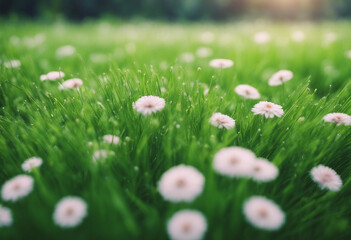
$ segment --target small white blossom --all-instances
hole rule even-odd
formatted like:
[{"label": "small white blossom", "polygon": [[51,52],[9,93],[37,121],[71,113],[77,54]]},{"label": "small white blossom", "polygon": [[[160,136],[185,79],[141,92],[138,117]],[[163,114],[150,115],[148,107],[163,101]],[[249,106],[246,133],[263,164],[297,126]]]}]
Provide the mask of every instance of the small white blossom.
[{"label": "small white blossom", "polygon": [[27,172],[31,172],[33,168],[37,168],[41,166],[42,164],[42,159],[38,157],[32,157],[28,159],[22,164],[22,169]]},{"label": "small white blossom", "polygon": [[120,140],[118,136],[110,135],[104,135],[103,138],[104,142],[111,144],[118,145],[118,144]]},{"label": "small white blossom", "polygon": [[208,32],[203,32],[201,35],[201,41],[206,44],[208,44],[212,42],[213,42],[214,38],[214,34],[211,32],[210,32],[206,31]]},{"label": "small white blossom", "polygon": [[252,172],[253,164],[256,159],[255,154],[251,151],[247,149],[239,147],[226,147],[228,148],[223,148],[215,154],[213,164],[213,168],[219,173],[226,176],[231,177],[247,177],[251,176]]},{"label": "small white blossom", "polygon": [[282,106],[270,102],[262,101],[258,103],[252,108],[252,112],[256,115],[258,114],[263,115],[267,118],[273,118],[274,116],[281,117],[284,113]]},{"label": "small white blossom", "polygon": [[258,196],[254,196],[247,200],[244,204],[244,214],[248,222],[249,222],[254,226],[261,229],[270,231],[277,230],[284,224],[285,220],[285,215],[278,205],[277,205],[272,201],[264,197]]},{"label": "small white blossom", "polygon": [[337,123],[337,127],[338,126],[342,124],[347,125],[345,126],[351,125],[351,116],[344,113],[330,113],[326,115],[323,118],[324,121],[327,122]]},{"label": "small white blossom", "polygon": [[158,183],[158,189],[160,193],[164,199],[173,202],[192,202],[196,197],[202,193],[204,186],[204,182],[205,180],[202,174],[195,168],[191,166],[182,165],[178,165],[167,170],[161,177]]},{"label": "small white blossom", "polygon": [[23,198],[32,192],[34,183],[34,181],[32,177],[27,175],[17,175],[17,176],[5,182],[2,188],[1,194],[4,201],[10,201],[14,202],[18,200]]},{"label": "small white blossom", "polygon": [[334,32],[327,32],[326,34],[325,32],[324,39],[325,43],[328,44],[336,41],[338,37],[336,33]]},{"label": "small white blossom", "polygon": [[155,96],[144,96],[140,98],[134,103],[133,104],[133,108],[138,112],[144,115],[149,115],[153,113],[155,113],[162,110],[165,106],[165,100],[162,98]]},{"label": "small white blossom", "polygon": [[348,50],[348,52],[347,50],[345,54],[347,58],[351,59],[351,50]]},{"label": "small white blossom", "polygon": [[236,86],[235,91],[238,95],[245,97],[243,98],[252,99],[258,99],[260,98],[260,94],[257,89],[249,85],[245,84],[241,84],[241,85]]},{"label": "small white blossom", "polygon": [[69,196],[62,199],[57,203],[53,216],[53,217],[55,224],[63,228],[72,228],[77,226],[81,224],[83,220],[87,215],[87,205],[84,200],[78,197],[73,197]]},{"label": "small white blossom", "polygon": [[78,88],[83,85],[83,81],[81,79],[77,78],[72,78],[74,79],[70,79],[63,82],[62,85],[59,86],[60,91],[61,90],[65,89],[69,89]]},{"label": "small white blossom", "polygon": [[272,75],[272,76],[269,80],[269,85],[271,86],[275,86],[282,85],[283,83],[288,81],[292,79],[293,77],[293,73],[289,70],[280,70]]},{"label": "small white blossom", "polygon": [[206,219],[202,213],[198,211],[185,209],[187,210],[182,210],[175,213],[169,220],[167,225],[167,229],[170,239],[175,240],[199,240],[203,239],[207,229],[207,223]]},{"label": "small white blossom", "polygon": [[317,183],[320,187],[322,189],[327,189],[331,191],[338,191],[341,189],[342,185],[342,181],[339,175],[332,169],[323,165],[317,165],[319,166],[313,168],[311,171],[311,176],[313,181]]},{"label": "small white blossom", "polygon": [[56,52],[57,57],[64,57],[73,55],[76,51],[76,50],[73,46],[69,45],[64,45],[66,46],[59,47]]},{"label": "small white blossom", "polygon": [[21,66],[21,62],[18,60],[12,60],[4,62],[4,66],[7,68],[17,68]]},{"label": "small white blossom", "polygon": [[93,158],[94,162],[97,162],[99,160],[104,160],[109,157],[112,156],[116,155],[115,154],[114,152],[109,150],[104,150],[104,149],[102,150],[98,150],[93,153]]},{"label": "small white blossom", "polygon": [[209,121],[212,125],[221,129],[224,128],[228,129],[228,130],[233,128],[235,125],[235,120],[228,116],[220,113],[214,113],[211,117]]},{"label": "small white blossom", "polygon": [[305,33],[303,31],[297,30],[299,31],[294,31],[292,34],[292,39],[296,42],[303,42],[305,39]]},{"label": "small white blossom", "polygon": [[189,63],[194,61],[195,59],[194,55],[192,53],[188,52],[182,54],[181,55],[180,57],[183,62]]},{"label": "small white blossom", "polygon": [[231,67],[235,64],[234,63],[232,60],[228,59],[214,59],[210,61],[209,65],[214,68],[222,68],[222,69]]},{"label": "small white blossom", "polygon": [[259,44],[263,44],[269,42],[271,38],[270,34],[267,32],[261,31],[263,32],[257,32],[254,36],[254,41]]},{"label": "small white blossom", "polygon": [[205,58],[211,56],[212,54],[212,50],[209,48],[203,47],[201,47],[197,49],[196,54],[197,56],[201,58]]},{"label": "small white blossom", "polygon": [[40,80],[43,81],[47,80],[54,81],[58,79],[63,78],[65,75],[65,73],[61,71],[52,71],[48,73],[40,76]]},{"label": "small white blossom", "polygon": [[279,172],[277,167],[272,163],[269,161],[265,159],[259,158],[254,161],[252,167],[252,172],[251,177],[255,180],[259,182],[268,182],[273,180],[277,177]]},{"label": "small white blossom", "polygon": [[4,207],[0,205],[0,228],[2,227],[6,227],[11,226],[13,222],[11,210],[8,208]]}]

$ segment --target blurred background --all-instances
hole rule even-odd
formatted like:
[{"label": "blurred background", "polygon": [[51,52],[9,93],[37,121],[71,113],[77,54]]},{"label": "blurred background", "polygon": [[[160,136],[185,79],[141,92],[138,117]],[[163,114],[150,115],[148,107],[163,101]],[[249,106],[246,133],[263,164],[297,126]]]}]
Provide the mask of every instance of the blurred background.
[{"label": "blurred background", "polygon": [[142,19],[144,18],[174,21],[185,20],[214,20],[219,21],[243,18],[269,18],[283,20],[311,20],[351,18],[351,0],[49,0],[0,0],[0,14],[2,18],[24,18],[50,20],[65,19],[76,21],[98,18]]}]

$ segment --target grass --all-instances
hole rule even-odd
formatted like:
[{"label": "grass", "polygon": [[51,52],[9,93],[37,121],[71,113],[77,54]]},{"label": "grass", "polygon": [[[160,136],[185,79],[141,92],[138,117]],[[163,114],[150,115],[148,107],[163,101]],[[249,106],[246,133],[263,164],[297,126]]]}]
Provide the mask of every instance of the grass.
[{"label": "grass", "polygon": [[[21,59],[21,68],[7,69],[0,66],[0,184],[22,172],[21,163],[31,156],[40,156],[44,162],[42,166],[30,173],[35,179],[34,191],[27,197],[15,203],[0,201],[5,206],[12,210],[14,226],[0,229],[1,239],[167,239],[166,224],[172,213],[185,208],[197,209],[206,216],[208,223],[206,239],[349,239],[351,235],[350,183],[351,133],[349,126],[339,126],[321,121],[324,115],[333,112],[351,113],[351,60],[344,55],[351,47],[349,31],[351,24],[346,22],[315,24],[252,24],[243,22],[234,24],[200,24],[122,23],[112,24],[95,22],[78,25],[63,23],[51,24],[2,22],[0,26],[0,60]],[[260,184],[247,179],[230,179],[215,173],[212,167],[213,156],[220,149],[229,146],[240,146],[253,150],[258,157],[267,158],[279,168],[279,177],[273,182]],[[177,204],[164,201],[157,190],[157,183],[162,173],[171,167],[182,163],[194,166],[205,176],[205,190],[194,202]],[[244,201],[252,195],[262,195],[276,202],[286,212],[286,223],[279,231],[271,232],[256,229],[245,220],[242,208]],[[88,203],[88,216],[78,228],[62,229],[53,224],[52,216],[56,202],[68,194],[82,197]],[[252,114],[251,109],[258,100],[244,100],[233,91],[235,86],[243,83],[254,85],[262,95],[261,99],[282,105],[285,113],[281,118],[267,119]],[[343,188],[337,192],[322,191],[310,178],[309,171],[319,163],[333,168],[343,179]],[[133,110],[132,103],[144,95],[156,95],[166,99],[166,107],[159,113],[144,118]],[[83,79],[84,85],[78,90],[60,91],[57,82],[40,81],[40,75],[55,70],[63,70],[66,75]],[[218,111],[236,119],[236,127],[231,130],[219,130],[208,123],[210,116]],[[268,87],[267,80],[273,72],[285,68],[293,71],[294,78],[282,86]],[[214,53],[208,58],[197,58],[191,63],[182,62],[180,55],[185,52],[194,52],[201,46],[210,47]],[[228,58],[235,61],[234,67],[222,70],[210,68],[207,63],[213,58]],[[263,46],[252,42],[252,34],[263,29],[271,33],[273,40]],[[116,155],[95,164],[92,159],[93,152],[99,149],[111,149]],[[70,57],[58,58],[55,54],[56,48],[69,44],[75,46],[77,52]],[[117,135],[122,140],[118,146],[103,144],[102,137],[105,133]],[[307,39],[300,44],[291,40],[291,32],[298,29],[305,31]],[[206,30],[214,33],[214,42],[203,44],[200,37]],[[45,37],[44,42],[32,47],[27,45],[37,33]],[[339,37],[333,42],[327,43],[324,35],[332,30]],[[208,86],[208,95],[203,94]]]}]

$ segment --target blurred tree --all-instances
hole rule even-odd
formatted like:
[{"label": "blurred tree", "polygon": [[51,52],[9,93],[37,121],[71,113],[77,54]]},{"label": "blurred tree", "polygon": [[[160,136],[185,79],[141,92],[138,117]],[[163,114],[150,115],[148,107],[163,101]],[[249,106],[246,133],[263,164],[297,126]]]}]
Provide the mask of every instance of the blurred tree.
[{"label": "blurred tree", "polygon": [[344,17],[351,17],[351,0],[337,0],[333,2],[335,8],[335,12],[337,16]]},{"label": "blurred tree", "polygon": [[160,19],[177,20],[181,19],[196,20],[203,19],[224,20],[249,14],[252,16],[263,17],[269,17],[277,19],[313,19],[317,20],[327,16],[351,17],[351,0],[127,0],[49,0],[0,0],[0,14],[3,16],[16,15],[20,17],[28,17],[33,18],[48,17],[55,18],[62,15],[71,20],[82,20],[88,17],[92,18],[96,18],[107,15],[123,18],[142,17],[156,19]]}]

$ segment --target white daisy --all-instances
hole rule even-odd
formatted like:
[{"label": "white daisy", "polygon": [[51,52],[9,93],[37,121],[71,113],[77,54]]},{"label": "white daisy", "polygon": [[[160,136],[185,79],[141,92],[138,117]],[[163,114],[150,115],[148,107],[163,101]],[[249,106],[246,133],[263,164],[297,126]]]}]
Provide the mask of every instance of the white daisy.
[{"label": "white daisy", "polygon": [[189,63],[194,61],[195,59],[194,55],[192,53],[188,52],[184,53],[183,52],[180,56],[181,60],[184,62]]},{"label": "white daisy", "polygon": [[269,42],[271,38],[270,34],[268,32],[260,31],[262,32],[257,32],[254,36],[254,41],[259,44],[263,44]]},{"label": "white daisy", "polygon": [[48,73],[40,76],[40,80],[43,81],[47,80],[54,81],[58,79],[63,78],[65,75],[65,73],[61,71],[52,71]]},{"label": "white daisy", "polygon": [[97,162],[99,160],[103,160],[111,156],[113,156],[116,154],[112,151],[108,150],[98,150],[93,153],[93,158],[94,162]]},{"label": "white daisy", "polygon": [[201,58],[205,58],[211,56],[212,54],[212,50],[209,48],[203,47],[201,47],[197,49],[196,54],[197,56]]},{"label": "white daisy", "polygon": [[69,89],[78,88],[83,85],[83,81],[81,79],[77,78],[72,78],[74,79],[70,79],[63,82],[62,85],[59,86],[59,89]]},{"label": "white daisy", "polygon": [[206,44],[208,44],[212,42],[213,42],[214,38],[214,34],[211,32],[210,32],[206,31],[208,32],[203,32],[201,35],[201,41]]},{"label": "white daisy", "polygon": [[347,58],[351,59],[351,50],[348,50],[348,52],[347,50],[345,54]]},{"label": "white daisy", "polygon": [[351,116],[344,113],[330,113],[326,115],[323,118],[324,121],[327,122],[337,123],[337,127],[338,126],[342,124],[347,125],[345,126],[351,125]]},{"label": "white daisy", "polygon": [[331,43],[337,40],[337,36],[338,37],[336,33],[334,32],[328,32],[324,34],[324,39],[326,43]]},{"label": "white daisy", "polygon": [[26,196],[33,190],[34,181],[32,177],[27,175],[17,175],[17,176],[11,179],[4,183],[1,193],[2,195],[2,199],[5,201],[10,201],[14,202],[25,197]]},{"label": "white daisy", "polygon": [[214,68],[222,68],[222,69],[231,67],[235,64],[234,63],[232,60],[228,59],[214,59],[210,61],[209,65]]},{"label": "white daisy", "polygon": [[255,180],[259,182],[268,182],[274,180],[278,175],[278,169],[274,164],[269,161],[265,159],[260,158],[255,160],[252,166],[252,170],[251,177]]},{"label": "white daisy", "polygon": [[282,106],[270,102],[264,101],[262,101],[258,103],[251,109],[254,114],[255,115],[259,114],[263,115],[267,118],[273,118],[274,116],[281,117],[284,113]]},{"label": "white daisy", "polygon": [[303,42],[305,39],[305,33],[303,31],[297,30],[299,31],[294,31],[292,34],[292,39],[296,42]]},{"label": "white daisy", "polygon": [[201,240],[204,236],[207,229],[207,223],[206,219],[202,213],[198,211],[192,210],[181,210],[174,214],[169,220],[167,225],[167,229],[170,239],[175,240]]},{"label": "white daisy", "polygon": [[173,202],[182,202],[180,201],[188,202],[192,202],[196,197],[202,193],[204,186],[204,182],[205,180],[202,174],[195,168],[191,166],[182,165],[178,165],[167,170],[161,177],[158,183],[158,189],[160,193],[164,199]]},{"label": "white daisy", "polygon": [[280,70],[272,75],[272,76],[269,80],[268,84],[271,86],[275,86],[282,85],[283,83],[288,81],[292,79],[293,77],[293,73],[289,70]]},{"label": "white daisy", "polygon": [[69,196],[60,200],[57,204],[54,212],[53,217],[55,224],[63,228],[72,228],[77,226],[81,224],[83,220],[87,215],[87,205],[84,200],[78,197],[73,197]]},{"label": "white daisy", "polygon": [[120,140],[118,136],[110,135],[104,135],[103,138],[104,142],[111,144],[118,145],[118,144]]},{"label": "white daisy", "polygon": [[320,187],[322,189],[328,189],[331,191],[338,191],[341,189],[342,185],[342,181],[339,175],[332,169],[323,165],[317,165],[319,166],[313,168],[311,171],[311,176],[313,181],[317,183]]},{"label": "white daisy", "polygon": [[90,60],[95,63],[102,63],[107,61],[108,59],[108,58],[105,54],[99,53],[94,53],[90,54]]},{"label": "white daisy", "polygon": [[42,164],[42,159],[38,157],[32,157],[24,161],[24,163],[22,165],[22,169],[27,172],[31,172],[33,168],[37,168],[41,166]]},{"label": "white daisy", "polygon": [[242,84],[235,87],[235,92],[239,95],[245,97],[243,98],[254,99],[258,99],[260,98],[260,94],[257,89],[249,85],[245,84]]},{"label": "white daisy", "polygon": [[6,227],[11,226],[13,222],[11,210],[8,208],[4,207],[0,205],[0,227]]},{"label": "white daisy", "polygon": [[18,60],[9,60],[11,61],[7,61],[3,63],[6,68],[17,68],[21,66],[21,62]]},{"label": "white daisy", "polygon": [[224,128],[228,129],[232,129],[235,125],[235,120],[228,116],[220,113],[214,113],[211,117],[209,121],[212,125],[221,129]]},{"label": "white daisy", "polygon": [[277,205],[272,201],[264,197],[258,196],[253,196],[244,203],[244,214],[248,222],[249,222],[254,226],[261,229],[273,231],[273,230],[277,230],[284,224],[285,220],[285,215],[278,205]]},{"label": "white daisy", "polygon": [[227,147],[222,149],[214,155],[213,167],[219,174],[224,175],[230,177],[248,177],[251,175],[253,164],[256,159],[255,154],[251,151],[247,149],[239,147]]},{"label": "white daisy", "polygon": [[140,98],[135,102],[133,104],[133,108],[138,112],[144,115],[149,115],[153,113],[155,113],[162,110],[165,106],[165,101],[164,99],[157,96],[144,96]]},{"label": "white daisy", "polygon": [[63,57],[70,56],[74,54],[76,50],[73,46],[69,45],[67,45],[59,47],[56,51],[56,55],[59,57]]}]

